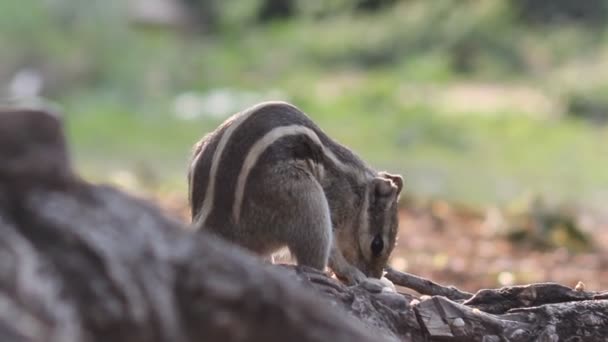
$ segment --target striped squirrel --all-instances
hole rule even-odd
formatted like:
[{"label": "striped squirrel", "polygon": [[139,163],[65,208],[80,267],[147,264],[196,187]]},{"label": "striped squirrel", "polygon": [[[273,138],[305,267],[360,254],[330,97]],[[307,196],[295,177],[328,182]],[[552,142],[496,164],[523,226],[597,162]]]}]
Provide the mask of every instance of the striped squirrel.
[{"label": "striped squirrel", "polygon": [[299,264],[322,270],[328,265],[339,278],[349,283],[358,283],[370,277],[380,278],[395,243],[398,226],[397,203],[403,184],[401,176],[374,171],[347,148],[332,140],[298,108],[285,102],[264,102],[234,115],[195,145],[188,175],[189,199],[193,225],[197,229],[205,229],[261,255],[268,256],[286,245]]}]

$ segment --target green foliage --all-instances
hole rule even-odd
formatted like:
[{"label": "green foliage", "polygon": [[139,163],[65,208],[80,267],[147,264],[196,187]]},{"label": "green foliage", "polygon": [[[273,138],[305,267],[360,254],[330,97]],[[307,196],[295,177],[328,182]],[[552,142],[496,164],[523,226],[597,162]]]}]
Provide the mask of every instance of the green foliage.
[{"label": "green foliage", "polygon": [[552,207],[548,205],[539,197],[535,197],[522,208],[514,213],[510,219],[511,225],[508,230],[507,237],[512,241],[518,244],[534,248],[543,250],[563,247],[575,252],[579,252],[588,251],[593,248],[592,238],[578,224],[575,210],[563,206],[559,207]]},{"label": "green foliage", "polygon": [[[237,94],[254,94],[234,103],[254,102],[269,97],[265,95],[279,89],[280,98],[294,102],[313,117],[329,134],[355,149],[376,166],[405,173],[409,191],[422,196],[456,198],[471,202],[506,201],[529,189],[566,199],[596,196],[598,186],[608,183],[608,161],[596,156],[607,155],[605,140],[606,128],[593,128],[575,121],[561,119],[561,112],[589,112],[578,98],[586,98],[586,91],[569,99],[562,94],[579,94],[580,83],[599,73],[600,67],[579,75],[579,64],[599,63],[604,59],[605,35],[589,33],[585,28],[574,25],[539,28],[522,25],[517,9],[507,0],[471,1],[450,0],[435,2],[419,0],[399,1],[373,12],[357,12],[353,1],[341,0],[325,2],[299,1],[296,17],[259,24],[254,20],[261,1],[214,1],[218,15],[215,31],[202,35],[132,26],[128,19],[126,1],[114,0],[100,2],[23,0],[0,2],[0,43],[4,48],[0,59],[0,78],[8,80],[21,68],[35,68],[45,79],[44,94],[64,107],[78,165],[88,174],[104,179],[117,168],[137,169],[142,163],[159,172],[159,182],[184,189],[183,175],[192,144],[224,118],[216,117],[178,118],[175,100],[183,93],[192,91],[202,98],[221,88]],[[564,76],[566,67],[574,70],[574,81]]]}]

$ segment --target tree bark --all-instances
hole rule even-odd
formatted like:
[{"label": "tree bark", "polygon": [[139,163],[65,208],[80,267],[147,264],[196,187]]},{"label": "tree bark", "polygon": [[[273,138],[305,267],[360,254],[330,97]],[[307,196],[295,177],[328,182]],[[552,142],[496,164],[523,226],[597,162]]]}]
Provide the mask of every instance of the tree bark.
[{"label": "tree bark", "polygon": [[91,185],[77,177],[71,168],[59,116],[40,111],[22,111],[0,110],[0,341],[9,341],[383,341],[604,341],[608,333],[608,293],[587,292],[581,286],[574,290],[557,284],[538,284],[480,291],[474,295],[389,269],[386,276],[398,285],[409,286],[425,296],[415,296],[368,284],[349,287],[321,272],[301,267],[267,265],[243,250],[202,232],[194,232],[184,229],[183,223],[164,215],[152,205],[106,186]]},{"label": "tree bark", "polygon": [[274,268],[263,264],[244,251],[206,234],[187,231],[177,220],[166,217],[154,206],[108,187],[91,185],[77,178],[70,168],[59,116],[39,111],[5,111],[0,111],[0,341],[310,341],[334,340],[338,341],[377,340],[391,333],[364,325],[316,296],[313,292]]}]

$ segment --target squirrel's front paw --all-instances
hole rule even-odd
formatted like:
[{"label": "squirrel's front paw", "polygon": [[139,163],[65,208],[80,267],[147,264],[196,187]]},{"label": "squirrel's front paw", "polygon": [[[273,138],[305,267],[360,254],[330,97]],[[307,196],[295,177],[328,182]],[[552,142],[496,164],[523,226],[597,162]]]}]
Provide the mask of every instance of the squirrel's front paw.
[{"label": "squirrel's front paw", "polygon": [[360,270],[354,267],[350,267],[342,272],[339,272],[341,273],[335,272],[335,273],[338,279],[339,279],[343,282],[348,285],[356,285],[366,280],[367,278]]}]

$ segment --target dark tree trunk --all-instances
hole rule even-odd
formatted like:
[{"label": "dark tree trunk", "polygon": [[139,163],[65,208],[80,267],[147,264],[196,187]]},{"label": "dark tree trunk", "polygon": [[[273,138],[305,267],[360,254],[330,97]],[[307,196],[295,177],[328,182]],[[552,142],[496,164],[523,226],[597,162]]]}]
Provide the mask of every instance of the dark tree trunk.
[{"label": "dark tree trunk", "polygon": [[180,222],[165,216],[153,206],[108,187],[90,185],[74,176],[70,168],[60,123],[56,116],[37,111],[6,111],[0,111],[0,341],[246,341],[338,341],[373,340],[384,332],[365,329],[363,325],[336,309],[284,273],[263,264],[243,251],[207,235],[186,231]]},{"label": "dark tree trunk", "polygon": [[296,4],[294,0],[264,0],[261,5],[258,11],[257,17],[259,22],[265,22],[277,19],[286,19],[292,17],[295,13],[296,8]]},{"label": "dark tree trunk", "polygon": [[370,283],[348,287],[320,272],[297,267],[265,265],[244,251],[208,235],[183,229],[183,224],[165,216],[152,205],[108,187],[91,185],[79,179],[71,170],[59,118],[45,111],[0,111],[0,341],[294,341],[373,341],[390,340],[413,341],[567,341],[603,341],[608,334],[608,293],[585,292],[582,286],[575,290],[556,284],[542,284],[481,291],[474,295],[389,269],[386,276],[397,284],[408,286],[428,296],[420,297],[397,293]]}]

